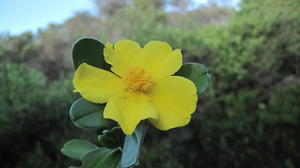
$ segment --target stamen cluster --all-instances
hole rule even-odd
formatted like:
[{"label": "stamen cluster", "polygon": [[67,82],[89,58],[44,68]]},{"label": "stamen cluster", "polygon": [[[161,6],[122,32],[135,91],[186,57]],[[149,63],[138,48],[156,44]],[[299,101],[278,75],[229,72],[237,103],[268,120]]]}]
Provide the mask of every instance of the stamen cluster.
[{"label": "stamen cluster", "polygon": [[134,67],[130,69],[129,70],[123,79],[124,82],[128,90],[135,92],[145,92],[149,91],[151,87],[153,84],[151,80],[151,78],[147,71],[145,69],[138,67]]}]

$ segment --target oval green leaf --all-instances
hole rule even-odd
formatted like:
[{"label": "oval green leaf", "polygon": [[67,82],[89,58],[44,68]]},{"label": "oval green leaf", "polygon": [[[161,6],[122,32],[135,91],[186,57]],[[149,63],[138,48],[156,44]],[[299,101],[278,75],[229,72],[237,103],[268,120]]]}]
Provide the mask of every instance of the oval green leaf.
[{"label": "oval green leaf", "polygon": [[111,131],[114,135],[115,136],[117,137],[119,144],[121,144],[122,145],[124,141],[124,134],[121,128],[119,127],[113,127],[111,130]]},{"label": "oval green leaf", "polygon": [[98,141],[100,146],[105,147],[111,149],[117,148],[122,146],[123,144],[124,135],[123,132],[120,127],[114,127],[110,130],[104,130],[102,134],[100,135],[98,135]]},{"label": "oval green leaf", "polygon": [[119,168],[119,164],[121,155],[121,151],[118,149],[113,149],[101,148],[97,148],[87,153],[83,156],[81,157],[82,163],[83,161],[82,168]]},{"label": "oval green leaf", "polygon": [[65,143],[62,149],[61,150],[62,153],[67,156],[74,159],[80,160],[81,157],[85,154],[99,147],[87,141],[78,139],[74,139]]},{"label": "oval green leaf", "polygon": [[100,104],[95,104],[85,100],[86,99],[80,98],[79,99],[75,101],[72,105],[70,109],[70,117],[72,121],[77,127],[84,128],[99,128],[109,126],[112,122],[111,120],[105,119],[104,119],[103,115],[103,111],[105,106]]},{"label": "oval green leaf", "polygon": [[118,141],[118,137],[116,137],[113,133],[109,131],[110,132],[106,132],[101,135],[98,135],[98,141],[100,145],[100,146],[112,149],[120,147],[120,143]]},{"label": "oval green leaf", "polygon": [[211,77],[207,69],[204,65],[197,63],[185,63],[187,64],[183,64],[179,71],[174,74],[177,76],[181,76],[189,79],[192,81],[193,81],[197,88],[197,92],[198,94],[202,94],[207,88],[210,84],[211,80]]},{"label": "oval green leaf", "polygon": [[147,126],[146,122],[141,122],[137,127],[135,131],[132,135],[126,135],[125,141],[124,143],[123,150],[121,158],[121,168],[128,168],[138,165],[139,159],[140,150],[142,145]]},{"label": "oval green leaf", "polygon": [[80,39],[74,43],[72,50],[72,53],[74,68],[77,69],[79,65],[85,62],[86,63],[93,66],[104,69],[108,70],[110,69],[110,65],[105,62],[103,54],[103,50],[105,46],[99,41],[95,39],[91,38],[82,38]]}]

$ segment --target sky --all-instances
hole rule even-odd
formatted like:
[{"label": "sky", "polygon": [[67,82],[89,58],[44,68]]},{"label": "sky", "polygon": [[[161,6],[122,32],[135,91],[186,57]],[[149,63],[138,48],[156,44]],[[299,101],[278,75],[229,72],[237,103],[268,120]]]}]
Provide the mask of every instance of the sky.
[{"label": "sky", "polygon": [[73,15],[76,11],[85,10],[93,10],[94,5],[92,0],[0,0],[0,32],[8,32],[12,34],[17,34],[21,33],[25,31],[35,31],[39,28],[45,27],[50,23],[61,23],[65,20]]},{"label": "sky", "polygon": [[[44,28],[50,23],[63,23],[67,19],[73,16],[76,11],[82,11],[86,10],[91,11],[95,11],[93,0],[0,0],[0,33],[19,34],[26,31],[31,31],[36,32],[40,28]],[[210,0],[194,0],[199,4],[205,4]],[[235,0],[233,1],[239,1]]]}]

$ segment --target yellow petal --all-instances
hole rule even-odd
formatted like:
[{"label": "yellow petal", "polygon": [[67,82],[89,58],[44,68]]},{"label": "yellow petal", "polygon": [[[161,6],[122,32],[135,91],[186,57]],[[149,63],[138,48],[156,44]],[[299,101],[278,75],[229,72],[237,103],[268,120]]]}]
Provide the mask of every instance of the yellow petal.
[{"label": "yellow petal", "polygon": [[83,98],[84,98],[89,101],[96,103],[104,103],[108,101],[111,97],[118,93],[119,93],[122,88],[122,83],[121,79],[112,73],[95,67],[89,65],[85,63],[82,63],[78,68],[75,73],[73,80],[73,84],[75,89],[75,92],[79,92]]},{"label": "yellow petal", "polygon": [[113,50],[111,43],[108,43],[105,45],[104,54],[106,62],[112,65],[112,66],[111,70],[120,76],[124,76],[124,74],[128,72],[128,70],[136,65],[138,60],[140,59],[141,52],[141,48],[138,43],[128,40],[119,40],[115,45]]},{"label": "yellow petal", "polygon": [[183,126],[189,123],[191,116],[191,114],[195,111],[196,107],[197,99],[196,88],[193,82],[185,78],[177,76],[171,76],[162,80],[154,86],[153,90],[149,94],[151,100],[154,105],[157,109],[159,113],[159,119],[150,119],[150,121],[153,125],[159,129],[163,130],[167,130],[173,128]]},{"label": "yellow petal", "polygon": [[180,49],[172,50],[171,46],[168,43],[159,41],[151,41],[146,44],[142,50],[142,61],[140,61],[142,67],[143,67],[156,78],[158,79],[169,76],[177,72],[182,65],[182,56],[181,51]]},{"label": "yellow petal", "polygon": [[108,41],[105,45],[104,51],[103,52],[104,58],[107,63],[112,64],[112,60],[111,60],[113,57],[113,47],[111,43],[109,42]]},{"label": "yellow petal", "polygon": [[111,43],[107,42],[104,49],[104,55],[106,62],[112,65],[112,71],[122,77],[132,68],[136,68],[137,67],[145,69],[146,71],[150,73],[154,80],[158,80],[164,77],[170,76],[171,75],[178,71],[182,64],[182,57],[181,50],[179,49],[172,50],[171,46],[168,43],[159,41],[151,41],[146,44],[142,49],[137,42],[126,40],[120,40],[115,44],[114,49]]},{"label": "yellow petal", "polygon": [[130,92],[126,92],[126,93],[116,96],[109,100],[105,108],[104,113],[104,117],[107,118],[117,121],[120,126],[125,134],[132,134],[136,127],[139,122],[144,119],[149,118],[157,118],[158,114],[156,110],[152,104],[151,103],[148,97],[143,94],[141,94]]}]

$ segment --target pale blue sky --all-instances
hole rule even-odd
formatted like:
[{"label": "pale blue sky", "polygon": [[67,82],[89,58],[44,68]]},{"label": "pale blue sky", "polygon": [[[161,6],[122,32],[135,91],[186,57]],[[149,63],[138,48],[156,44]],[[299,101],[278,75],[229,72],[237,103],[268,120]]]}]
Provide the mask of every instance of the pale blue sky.
[{"label": "pale blue sky", "polygon": [[39,28],[42,28],[46,26],[50,23],[62,23],[66,19],[72,16],[75,11],[82,10],[93,10],[94,5],[92,0],[0,0],[0,32],[9,32],[13,34],[17,34],[26,31],[35,31]]},{"label": "pale blue sky", "polygon": [[[50,23],[61,23],[65,20],[73,15],[77,11],[84,10],[95,11],[94,6],[93,0],[0,0],[0,33],[4,33],[17,34],[21,33],[25,31],[31,31],[35,32],[38,28],[42,28],[46,27]],[[210,0],[194,0],[201,4],[205,4]],[[233,1],[239,1],[235,0]]]}]

